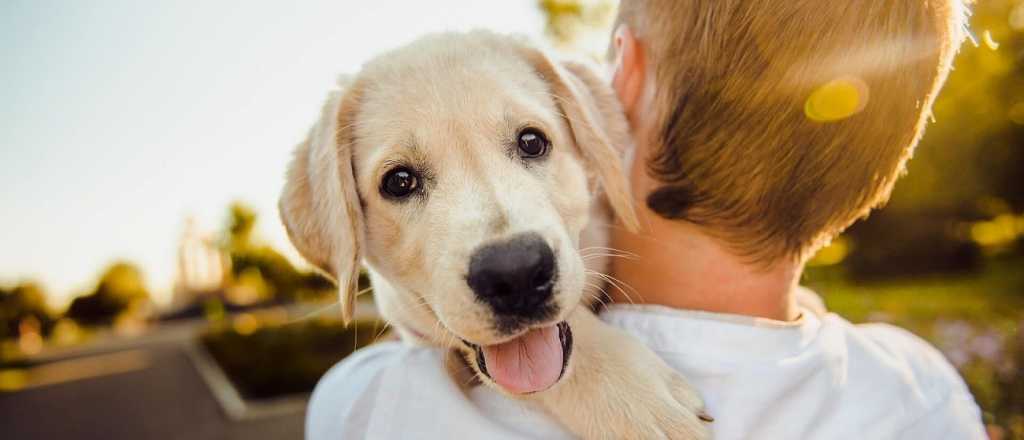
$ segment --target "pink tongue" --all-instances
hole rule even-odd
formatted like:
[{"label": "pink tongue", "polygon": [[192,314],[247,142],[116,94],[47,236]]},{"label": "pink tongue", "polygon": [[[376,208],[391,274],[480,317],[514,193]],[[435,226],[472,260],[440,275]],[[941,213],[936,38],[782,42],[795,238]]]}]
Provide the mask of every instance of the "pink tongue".
[{"label": "pink tongue", "polygon": [[563,352],[557,325],[533,330],[515,339],[501,344],[482,348],[487,371],[492,379],[510,393],[521,394],[545,390],[557,382],[561,373],[563,362]]}]

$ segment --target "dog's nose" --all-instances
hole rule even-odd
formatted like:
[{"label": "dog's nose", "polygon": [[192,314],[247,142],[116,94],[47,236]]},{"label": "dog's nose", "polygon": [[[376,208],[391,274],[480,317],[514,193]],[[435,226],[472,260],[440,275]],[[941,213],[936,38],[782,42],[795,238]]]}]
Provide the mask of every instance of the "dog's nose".
[{"label": "dog's nose", "polygon": [[553,252],[549,245],[536,233],[526,233],[515,236],[507,241],[482,246],[471,255],[467,280],[468,284],[478,298],[491,306],[497,314],[530,317],[536,315],[552,296],[556,268],[556,264]]}]

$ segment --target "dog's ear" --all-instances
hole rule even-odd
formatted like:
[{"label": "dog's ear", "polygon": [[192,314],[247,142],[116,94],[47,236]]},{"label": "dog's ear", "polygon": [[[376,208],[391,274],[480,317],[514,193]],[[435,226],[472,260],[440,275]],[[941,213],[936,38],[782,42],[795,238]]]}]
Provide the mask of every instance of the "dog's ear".
[{"label": "dog's ear", "polygon": [[296,149],[287,173],[286,182],[279,201],[280,216],[290,238],[302,256],[332,278],[337,284],[340,296],[342,317],[346,324],[352,320],[361,264],[361,248],[364,238],[363,216],[355,181],[352,160],[353,137],[352,126],[358,98],[355,87],[347,87],[339,80],[342,89],[330,91],[319,120],[312,128],[307,137]]},{"label": "dog's ear", "polygon": [[627,176],[623,168],[624,149],[632,143],[628,125],[620,105],[611,88],[600,80],[593,70],[580,63],[568,62],[560,64],[553,61],[541,50],[524,46],[521,50],[537,72],[548,84],[560,110],[566,119],[582,156],[597,174],[601,185],[614,212],[627,229],[635,232],[639,227]]}]

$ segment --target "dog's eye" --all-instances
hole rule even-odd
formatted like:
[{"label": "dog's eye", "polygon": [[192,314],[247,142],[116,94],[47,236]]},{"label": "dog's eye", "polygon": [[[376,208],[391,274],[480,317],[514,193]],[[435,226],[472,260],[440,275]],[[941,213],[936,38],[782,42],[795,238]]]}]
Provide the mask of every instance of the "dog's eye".
[{"label": "dog's eye", "polygon": [[419,188],[419,179],[415,173],[408,168],[400,167],[391,170],[386,173],[383,179],[381,189],[386,195],[396,198],[403,198],[408,196],[414,192]]},{"label": "dog's eye", "polygon": [[518,147],[520,156],[524,158],[535,158],[540,157],[546,154],[550,148],[550,144],[548,140],[542,132],[534,128],[526,128],[519,133],[518,138]]}]

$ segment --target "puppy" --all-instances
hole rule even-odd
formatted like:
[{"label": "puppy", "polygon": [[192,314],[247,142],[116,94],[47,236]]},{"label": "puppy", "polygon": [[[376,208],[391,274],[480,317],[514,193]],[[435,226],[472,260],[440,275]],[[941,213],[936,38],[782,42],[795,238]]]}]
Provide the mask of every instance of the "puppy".
[{"label": "puppy", "polygon": [[580,64],[555,62],[541,51],[516,39],[483,32],[433,35],[375,58],[328,96],[318,123],[296,150],[280,202],[280,212],[290,238],[303,256],[338,282],[344,319],[351,319],[360,267],[368,268],[380,312],[404,338],[458,351],[481,381],[513,397],[537,401],[572,432],[584,438],[704,438],[707,434],[700,398],[687,382],[635,339],[597,319],[591,311],[600,285],[609,206],[626,227],[637,227],[618,148],[629,144],[628,128],[611,91],[595,74]]}]

